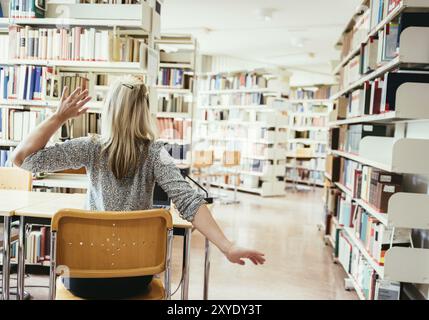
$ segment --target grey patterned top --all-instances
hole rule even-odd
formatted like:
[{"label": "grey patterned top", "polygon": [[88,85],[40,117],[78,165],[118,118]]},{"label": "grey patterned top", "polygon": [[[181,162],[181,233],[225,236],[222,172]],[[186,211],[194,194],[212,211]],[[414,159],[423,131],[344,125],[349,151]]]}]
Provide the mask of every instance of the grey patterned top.
[{"label": "grey patterned top", "polygon": [[106,211],[120,211],[143,210],[152,208],[152,201],[155,182],[166,192],[176,206],[182,217],[188,221],[192,221],[199,207],[205,203],[204,197],[191,187],[187,181],[183,178],[168,152],[160,142],[154,142],[142,148],[142,154],[140,164],[135,173],[120,180],[116,179],[107,165],[107,156],[101,152],[102,144],[98,137],[84,137],[71,140],[64,143],[45,148],[27,157],[22,164],[22,168],[32,172],[53,172],[68,169],[86,168],[89,179],[89,187],[87,193],[87,208],[91,210]]}]

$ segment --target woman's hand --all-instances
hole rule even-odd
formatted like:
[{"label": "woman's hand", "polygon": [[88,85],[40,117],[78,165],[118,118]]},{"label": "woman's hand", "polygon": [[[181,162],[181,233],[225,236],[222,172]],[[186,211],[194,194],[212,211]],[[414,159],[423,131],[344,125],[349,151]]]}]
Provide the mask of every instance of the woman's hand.
[{"label": "woman's hand", "polygon": [[72,118],[79,116],[87,111],[88,107],[84,107],[86,103],[92,99],[88,95],[88,90],[81,90],[81,88],[78,88],[69,95],[68,92],[68,87],[64,87],[61,98],[59,107],[55,113],[55,115],[62,123]]},{"label": "woman's hand", "polygon": [[237,263],[241,265],[244,265],[245,263],[244,259],[248,259],[254,263],[256,265],[260,264],[264,264],[265,261],[264,254],[255,250],[252,250],[232,245],[226,253],[225,251],[225,255],[229,261],[233,263]]}]

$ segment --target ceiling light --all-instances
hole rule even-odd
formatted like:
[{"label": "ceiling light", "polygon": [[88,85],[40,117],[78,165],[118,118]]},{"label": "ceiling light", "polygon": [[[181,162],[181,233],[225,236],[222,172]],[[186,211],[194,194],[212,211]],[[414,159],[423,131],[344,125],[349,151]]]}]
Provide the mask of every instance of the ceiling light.
[{"label": "ceiling light", "polygon": [[273,13],[275,10],[271,8],[261,8],[256,11],[257,16],[259,20],[268,21],[272,20],[272,17]]}]

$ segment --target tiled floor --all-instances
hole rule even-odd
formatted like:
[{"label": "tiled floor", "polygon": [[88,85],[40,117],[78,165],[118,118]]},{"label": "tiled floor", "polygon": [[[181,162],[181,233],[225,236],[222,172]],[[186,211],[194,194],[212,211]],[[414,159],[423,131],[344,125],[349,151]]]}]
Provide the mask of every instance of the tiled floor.
[{"label": "tiled floor", "polygon": [[[232,205],[217,205],[214,209],[214,215],[228,236],[240,245],[253,247],[266,253],[267,263],[260,267],[249,263],[245,266],[231,265],[216,248],[212,252],[209,299],[357,299],[356,293],[344,291],[344,278],[345,274],[340,266],[333,263],[331,256],[332,249],[324,245],[322,232],[316,227],[323,220],[321,190],[289,193],[285,197],[263,198],[243,193],[239,194],[240,204]],[[191,299],[201,299],[203,290],[204,239],[196,230],[192,237],[192,242],[189,295]],[[181,238],[176,238],[174,246],[173,285],[175,290],[180,279],[181,253],[182,243]],[[44,299],[47,295],[47,289],[27,288],[35,299]],[[47,276],[33,276],[25,283],[47,285]],[[173,298],[180,299],[180,289]]]}]

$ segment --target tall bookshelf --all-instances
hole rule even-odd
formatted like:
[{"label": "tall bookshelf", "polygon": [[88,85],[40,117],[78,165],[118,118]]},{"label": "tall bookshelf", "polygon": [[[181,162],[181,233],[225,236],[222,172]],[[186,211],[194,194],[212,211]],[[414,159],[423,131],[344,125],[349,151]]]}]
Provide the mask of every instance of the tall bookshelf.
[{"label": "tall bookshelf", "polygon": [[[158,76],[159,58],[159,51],[155,40],[160,39],[160,19],[162,0],[137,1],[133,4],[112,4],[48,1],[44,13],[38,12],[31,18],[29,12],[8,10],[3,7],[4,18],[0,18],[0,32],[5,30],[8,34],[9,52],[0,58],[1,78],[0,106],[1,118],[1,131],[0,147],[2,159],[1,165],[11,166],[10,160],[5,164],[4,151],[10,152],[33,128],[57,108],[62,88],[66,85],[72,89],[77,86],[86,87],[93,98],[88,104],[89,108],[88,112],[79,118],[70,121],[54,135],[49,144],[60,143],[73,138],[99,133],[101,125],[101,109],[110,83],[118,76],[132,74],[142,77],[149,87],[149,98],[152,106],[157,106],[156,80]],[[34,179],[33,188],[65,188],[80,189],[85,187],[87,182],[83,174],[66,174],[42,173],[48,175],[47,179]],[[26,265],[46,265],[46,256],[38,257],[36,252],[26,252]],[[33,226],[28,238],[31,243],[43,241],[42,233],[46,232],[42,226]],[[23,72],[13,74],[21,80],[16,82],[17,91],[12,90],[6,83],[12,84],[14,77],[5,78],[6,70],[10,76],[10,70]],[[28,9],[28,1],[24,0],[16,4]],[[25,44],[25,48],[16,51],[18,41]],[[155,118],[156,107],[150,111]],[[54,34],[62,35],[54,39]],[[23,83],[27,83],[27,87],[21,87]],[[16,248],[12,248],[12,252],[16,252]]]},{"label": "tall bookshelf", "polygon": [[330,98],[335,101],[333,110],[329,117],[330,137],[325,176],[326,242],[334,247],[334,257],[343,267],[347,274],[346,287],[355,289],[360,299],[376,299],[378,294],[398,298],[397,292],[404,293],[403,287],[409,284],[429,284],[429,249],[417,245],[414,230],[429,230],[427,210],[429,196],[424,188],[419,188],[414,182],[429,173],[429,137],[428,126],[422,125],[422,121],[429,121],[429,112],[425,106],[429,84],[428,66],[429,2],[416,0],[386,1],[363,1],[344,31],[338,43],[342,51],[341,60],[333,72],[339,77],[340,89]]},{"label": "tall bookshelf", "polygon": [[196,91],[198,87],[198,80],[197,76],[199,63],[198,58],[198,43],[196,39],[189,35],[175,34],[164,34],[156,42],[160,50],[160,69],[156,88],[158,95],[158,101],[156,113],[157,121],[160,134],[160,140],[167,144],[167,148],[170,152],[178,165],[188,167],[191,165],[192,153],[192,131],[193,116],[196,105],[197,98]]},{"label": "tall bookshelf", "polygon": [[324,86],[302,87],[291,88],[291,96],[289,101],[288,122],[286,127],[288,131],[286,150],[287,154],[286,173],[286,181],[297,189],[297,184],[317,186],[324,186],[325,157],[326,156],[328,135],[328,114],[332,107],[333,103],[329,99],[331,90],[331,86],[325,85]]},{"label": "tall bookshelf", "polygon": [[[194,135],[195,150],[213,150],[215,155],[215,165],[220,162],[224,151],[240,151],[241,155],[238,190],[265,196],[280,196],[285,194],[283,178],[285,167],[285,151],[281,146],[286,140],[286,131],[282,128],[287,122],[287,118],[280,112],[286,108],[286,100],[281,98],[283,94],[281,81],[275,74],[266,70],[253,70],[249,71],[241,71],[201,75],[198,105],[198,111],[196,115],[196,129]],[[232,189],[236,187],[231,182],[222,180],[224,177],[218,177],[212,184]]]}]

